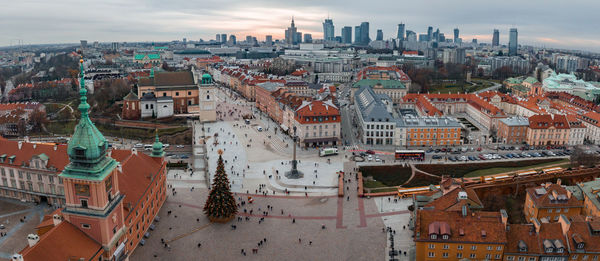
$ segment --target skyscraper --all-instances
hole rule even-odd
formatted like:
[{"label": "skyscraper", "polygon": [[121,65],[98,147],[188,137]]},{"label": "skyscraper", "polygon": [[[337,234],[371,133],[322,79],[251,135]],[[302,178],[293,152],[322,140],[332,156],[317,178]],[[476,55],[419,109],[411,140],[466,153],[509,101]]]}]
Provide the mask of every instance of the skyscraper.
[{"label": "skyscraper", "polygon": [[405,34],[405,24],[401,23],[399,25],[398,23],[397,38],[401,41],[402,41],[406,38],[404,36]]},{"label": "skyscraper", "polygon": [[433,27],[429,26],[428,28],[427,35],[428,39],[426,40],[431,41],[433,40]]},{"label": "skyscraper", "polygon": [[253,37],[251,35],[247,35],[249,36],[246,36],[246,43],[252,43],[253,41]]},{"label": "skyscraper", "polygon": [[369,22],[362,22],[360,27],[361,27],[360,31],[361,35],[361,44],[364,45],[368,45],[371,40],[370,41],[369,32]]},{"label": "skyscraper", "polygon": [[342,39],[342,43],[347,44],[351,44],[352,42],[352,27],[348,26],[346,26],[342,28],[341,35]]},{"label": "skyscraper", "polygon": [[220,34],[216,34],[216,42],[221,42],[221,35]]},{"label": "skyscraper", "polygon": [[361,26],[355,26],[354,30],[355,28],[354,35],[355,33],[354,39],[354,43],[356,44],[360,44],[361,40]]},{"label": "skyscraper", "polygon": [[273,43],[272,35],[266,35],[265,39],[265,43],[268,45],[272,45]]},{"label": "skyscraper", "polygon": [[221,34],[221,41],[222,43],[226,43],[227,41],[227,34]]},{"label": "skyscraper", "polygon": [[376,38],[377,41],[382,41],[383,39],[383,34],[382,29],[378,29],[377,31]]},{"label": "skyscraper", "polygon": [[[302,41],[302,33],[300,32],[296,32],[294,39],[294,43],[297,44],[301,43]],[[311,35],[311,39],[312,41],[312,37]]]},{"label": "skyscraper", "polygon": [[334,41],[335,37],[334,32],[334,27],[333,23],[331,19],[325,19],[323,23],[324,40],[327,41]]},{"label": "skyscraper", "polygon": [[417,40],[417,35],[414,31],[408,30],[406,32],[406,40],[409,42],[416,42]]},{"label": "skyscraper", "polygon": [[460,29],[456,28],[454,30],[454,43],[458,43],[459,34],[459,30]]},{"label": "skyscraper", "polygon": [[297,44],[296,37],[297,29],[295,26],[294,20],[292,16],[291,24],[289,28],[285,30],[285,40],[286,44],[291,44],[289,45]]},{"label": "skyscraper", "polygon": [[498,29],[494,29],[493,32],[492,46],[499,46],[499,31]]},{"label": "skyscraper", "polygon": [[[237,42],[236,37],[235,35],[230,35],[229,42],[229,44],[234,45],[236,45]],[[225,37],[224,39],[222,34],[222,40],[225,39],[227,38]]]},{"label": "skyscraper", "polygon": [[518,47],[518,33],[517,28],[512,28],[510,29],[509,38],[509,56],[515,56],[517,55]]},{"label": "skyscraper", "polygon": [[312,43],[312,35],[307,33],[305,34],[304,35],[304,43]]}]

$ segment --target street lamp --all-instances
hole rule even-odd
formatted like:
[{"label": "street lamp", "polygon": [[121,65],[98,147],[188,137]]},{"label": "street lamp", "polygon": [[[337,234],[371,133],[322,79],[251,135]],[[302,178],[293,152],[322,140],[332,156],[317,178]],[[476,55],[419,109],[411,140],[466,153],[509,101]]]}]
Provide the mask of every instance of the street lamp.
[{"label": "street lamp", "polygon": [[293,132],[294,130],[293,139],[294,143],[293,152],[292,169],[289,171],[285,173],[285,176],[290,179],[296,179],[303,178],[303,173],[298,170],[297,167],[296,153],[297,141],[298,138],[296,134],[297,127],[293,125]]}]

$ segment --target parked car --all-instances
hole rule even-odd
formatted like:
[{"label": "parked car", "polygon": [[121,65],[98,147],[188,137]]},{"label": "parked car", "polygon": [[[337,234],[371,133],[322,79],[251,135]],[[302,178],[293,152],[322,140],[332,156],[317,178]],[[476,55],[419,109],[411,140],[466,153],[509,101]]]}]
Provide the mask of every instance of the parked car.
[{"label": "parked car", "polygon": [[374,154],[376,153],[372,150],[367,150],[366,153],[369,154]]},{"label": "parked car", "polygon": [[373,159],[372,155],[368,155],[367,158],[368,161],[372,161]]},{"label": "parked car", "polygon": [[439,155],[434,155],[433,154],[432,159],[440,159],[443,158]]},{"label": "parked car", "polygon": [[461,156],[460,159],[462,161],[467,161],[467,157],[465,156]]},{"label": "parked car", "polygon": [[478,146],[477,151],[482,151],[482,149],[483,148],[479,147]]}]

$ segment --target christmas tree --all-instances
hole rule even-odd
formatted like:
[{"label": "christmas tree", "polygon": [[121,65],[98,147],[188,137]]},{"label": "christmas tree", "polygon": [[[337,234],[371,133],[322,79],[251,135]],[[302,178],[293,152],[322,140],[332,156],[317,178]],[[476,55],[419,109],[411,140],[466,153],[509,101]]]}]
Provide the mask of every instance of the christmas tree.
[{"label": "christmas tree", "polygon": [[234,198],[230,190],[229,181],[226,174],[222,156],[223,150],[218,150],[219,155],[216,172],[213,179],[212,188],[204,207],[204,212],[211,221],[224,223],[230,221],[237,213],[237,206]]}]

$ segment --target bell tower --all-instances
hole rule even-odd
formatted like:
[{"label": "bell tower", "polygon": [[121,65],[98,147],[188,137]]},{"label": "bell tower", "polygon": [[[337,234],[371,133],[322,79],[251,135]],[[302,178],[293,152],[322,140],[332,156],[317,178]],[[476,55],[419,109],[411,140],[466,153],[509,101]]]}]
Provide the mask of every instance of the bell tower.
[{"label": "bell tower", "polygon": [[124,220],[122,203],[123,197],[119,190],[117,165],[120,164],[108,155],[108,142],[91,121],[88,114],[90,106],[87,102],[87,91],[84,84],[83,60],[80,60],[80,103],[78,108],[81,113],[81,117],[68,144],[68,155],[70,162],[59,176],[63,179],[66,203],[63,212],[64,218],[103,245],[107,260],[111,257],[119,244],[123,243],[125,232]]},{"label": "bell tower", "polygon": [[201,79],[201,83],[199,86],[199,114],[200,122],[212,122],[216,121],[216,89],[210,74],[204,74]]}]

